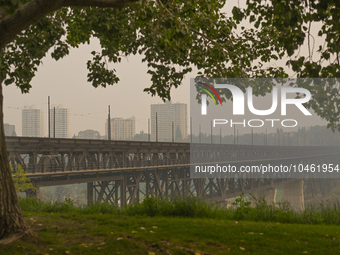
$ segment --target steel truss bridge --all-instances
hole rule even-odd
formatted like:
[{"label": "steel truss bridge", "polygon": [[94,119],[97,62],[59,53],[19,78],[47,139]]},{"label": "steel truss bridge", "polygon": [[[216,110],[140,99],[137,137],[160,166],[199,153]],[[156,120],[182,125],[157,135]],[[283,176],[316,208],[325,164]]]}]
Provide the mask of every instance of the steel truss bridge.
[{"label": "steel truss bridge", "polygon": [[[262,178],[228,178],[208,178],[195,179],[190,177],[190,143],[162,142],[113,141],[103,140],[44,138],[18,137],[6,137],[7,148],[10,164],[16,169],[17,165],[21,165],[38,191],[36,195],[39,197],[39,187],[52,186],[81,183],[87,183],[87,198],[89,203],[105,201],[121,206],[140,201],[145,197],[164,198],[173,199],[177,197],[182,198],[189,196],[194,196],[210,201],[224,201],[228,198],[234,197],[242,193],[272,194],[273,187],[280,185],[288,187],[294,186],[294,192],[286,192],[286,198],[292,200],[297,199],[297,209],[301,203],[301,180],[282,178],[278,179]],[[340,154],[340,147],[328,146],[264,146],[220,144],[194,144],[195,151],[191,158],[196,162],[237,162],[265,160],[275,161],[290,160],[300,161],[304,159],[310,162],[318,158],[312,155],[327,155],[338,158]]]}]

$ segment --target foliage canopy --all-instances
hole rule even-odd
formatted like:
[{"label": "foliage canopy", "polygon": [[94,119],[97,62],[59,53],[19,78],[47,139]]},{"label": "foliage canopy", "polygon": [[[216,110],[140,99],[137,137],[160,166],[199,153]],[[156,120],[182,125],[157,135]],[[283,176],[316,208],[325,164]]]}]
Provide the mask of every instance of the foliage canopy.
[{"label": "foliage canopy", "polygon": [[294,0],[281,1],[275,0],[270,1],[256,0],[247,0],[247,5],[244,9],[236,7],[232,10],[237,24],[243,20],[247,20],[253,25],[253,29],[260,31],[266,31],[270,44],[279,46],[273,50],[284,54],[288,59],[286,63],[287,69],[290,68],[298,78],[305,78],[307,79],[298,86],[308,89],[314,98],[308,105],[320,116],[328,121],[328,127],[340,130],[339,120],[340,116],[340,112],[338,107],[340,103],[339,91],[340,85],[338,80],[334,79],[323,79],[316,81],[309,80],[308,78],[333,78],[340,77],[340,61],[339,57],[340,45],[340,1]]},{"label": "foliage canopy", "polygon": [[[0,238],[9,237],[11,241],[23,235],[33,235],[25,223],[15,193],[14,186],[11,181],[9,164],[4,140],[2,108],[2,82],[6,85],[14,84],[20,88],[23,93],[29,92],[31,81],[47,53],[51,52],[52,59],[58,60],[68,55],[71,49],[90,42],[92,38],[100,39],[101,51],[92,51],[92,59],[87,62],[88,80],[95,87],[117,84],[119,80],[114,70],[109,69],[108,63],[119,63],[122,58],[130,55],[141,54],[151,76],[151,86],[144,90],[152,95],[157,95],[164,99],[170,99],[170,89],[179,86],[185,74],[189,73],[194,65],[199,71],[199,76],[206,77],[244,78],[249,77],[287,77],[283,67],[277,67],[272,63],[287,56],[292,58],[286,63],[299,77],[332,78],[339,76],[340,20],[340,2],[333,0],[328,1],[302,0],[267,1],[257,0],[248,0],[245,9],[234,7],[233,12],[234,17],[229,17],[221,11],[226,4],[226,0],[192,0],[188,1],[170,0],[5,0],[0,0],[0,166],[0,184],[2,188],[0,195]],[[310,90],[315,99],[308,106],[313,108],[320,116],[328,120],[330,127],[339,129],[339,85],[336,79],[319,83],[305,82],[299,85]],[[318,60],[314,61],[312,57],[314,52],[311,40],[311,26],[316,23],[322,25],[317,36],[323,37],[323,42],[317,50]],[[262,95],[270,90],[272,85],[266,84],[262,87],[254,88],[255,94]],[[238,29],[238,23],[247,18],[254,27]],[[300,51],[307,39],[308,56],[300,55]],[[14,237],[10,235],[21,234]]]},{"label": "foliage canopy", "polygon": [[[229,17],[222,10],[226,5],[226,0],[197,0],[187,1],[145,0],[137,1],[108,0],[102,2],[121,4],[125,8],[101,8],[96,0],[83,1],[85,6],[81,6],[76,0],[72,0],[58,8],[51,8],[51,12],[16,35],[4,47],[1,67],[1,75],[6,85],[14,83],[26,94],[31,87],[30,83],[43,59],[49,52],[56,61],[69,54],[71,48],[76,48],[83,44],[90,43],[90,39],[97,38],[100,42],[101,50],[92,52],[92,59],[87,62],[88,80],[94,87],[112,85],[118,83],[119,79],[114,69],[109,68],[108,63],[119,63],[122,58],[130,55],[141,54],[148,67],[148,72],[151,76],[151,86],[144,90],[152,95],[157,95],[164,99],[170,99],[170,89],[179,87],[185,74],[191,72],[193,66],[197,67],[200,77],[226,77],[230,78],[251,77],[289,77],[285,71],[289,68],[296,73],[296,77],[323,78],[337,77],[339,73],[340,21],[340,7],[338,1],[303,1],[299,0],[277,1],[248,0],[245,8],[234,7],[231,11],[234,17]],[[339,113],[337,107],[340,103],[338,93],[339,87],[338,82],[312,85],[308,83],[301,85],[310,90],[315,99],[309,106],[329,122],[332,128],[339,128]],[[0,13],[0,32],[2,20],[9,16],[14,16],[20,8],[24,13],[26,6],[37,1],[31,0],[2,0],[3,6]],[[322,39],[322,45],[316,45],[311,30],[321,24],[318,34]],[[257,95],[263,95],[272,89],[270,85],[253,89]],[[286,70],[281,66],[275,65],[275,61],[288,57]],[[241,20],[246,20],[251,26],[242,26]],[[307,56],[300,53],[307,47]],[[125,6],[125,2],[133,2]]]},{"label": "foliage canopy", "polygon": [[[272,76],[280,76],[284,75],[282,68],[259,69],[263,63],[278,58],[272,51],[269,42],[264,33],[255,33],[255,31],[245,31],[239,35],[236,31],[236,23],[232,18],[228,18],[221,10],[227,2],[223,0],[167,1],[153,1],[144,0],[128,5],[122,9],[112,8],[81,7],[62,8],[51,13],[44,18],[33,24],[16,36],[14,40],[7,44],[4,50],[2,76],[6,85],[14,83],[25,93],[31,88],[30,83],[43,59],[51,49],[51,57],[57,60],[64,57],[69,53],[70,49],[86,43],[90,43],[91,38],[99,38],[102,49],[100,52],[92,51],[92,60],[87,61],[88,75],[88,80],[94,87],[112,85],[119,81],[115,71],[109,69],[107,63],[119,63],[123,57],[136,54],[143,54],[143,62],[147,63],[152,83],[151,87],[144,90],[153,95],[157,95],[164,99],[170,99],[170,89],[180,85],[184,75],[192,70],[192,66],[196,66],[202,76],[227,77]],[[261,59],[255,66],[253,61]]]}]

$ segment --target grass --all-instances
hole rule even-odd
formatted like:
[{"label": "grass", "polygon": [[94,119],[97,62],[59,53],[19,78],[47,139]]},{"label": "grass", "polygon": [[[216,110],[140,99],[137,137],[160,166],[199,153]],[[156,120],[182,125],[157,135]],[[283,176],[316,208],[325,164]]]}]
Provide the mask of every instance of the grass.
[{"label": "grass", "polygon": [[185,200],[176,199],[175,201],[161,200],[150,198],[145,199],[142,203],[137,203],[121,208],[105,203],[86,206],[78,206],[68,199],[63,202],[54,201],[46,202],[28,198],[20,200],[22,210],[28,212],[44,212],[49,213],[53,212],[87,214],[98,214],[98,213],[115,215],[136,216],[147,216],[152,217],[156,216],[171,217],[208,218],[213,219],[236,220],[241,220],[271,222],[306,224],[327,224],[340,225],[340,202],[337,201],[321,203],[317,210],[313,205],[308,207],[303,211],[293,211],[288,202],[281,202],[276,205],[268,204],[264,198],[258,200],[254,199],[254,207],[243,194],[234,201],[232,208],[228,209],[212,204],[208,204],[203,201],[193,198],[189,198]]},{"label": "grass", "polygon": [[340,230],[338,226],[297,224],[286,224],[263,222],[237,221],[202,218],[131,216],[106,214],[48,213],[25,213],[25,217],[38,236],[37,238],[26,238],[14,243],[4,246],[0,246],[0,254],[153,254],[196,254],[182,249],[189,249],[197,253],[220,254],[301,254],[307,253],[312,254],[339,254],[340,246]]},{"label": "grass", "polygon": [[25,238],[8,245],[0,245],[0,254],[130,254],[261,254],[339,254],[340,248],[340,230],[339,226],[340,208],[339,203],[329,203],[321,206],[321,210],[307,209],[303,212],[293,212],[287,203],[283,203],[276,207],[269,205],[263,200],[257,200],[254,209],[242,195],[235,200],[233,209],[222,208],[192,199],[184,200],[177,200],[173,202],[150,199],[146,199],[140,204],[135,204],[122,209],[106,204],[97,204],[85,207],[77,207],[68,199],[64,203],[56,202],[41,202],[30,199],[21,199],[20,202],[28,223],[39,236],[33,238]]}]

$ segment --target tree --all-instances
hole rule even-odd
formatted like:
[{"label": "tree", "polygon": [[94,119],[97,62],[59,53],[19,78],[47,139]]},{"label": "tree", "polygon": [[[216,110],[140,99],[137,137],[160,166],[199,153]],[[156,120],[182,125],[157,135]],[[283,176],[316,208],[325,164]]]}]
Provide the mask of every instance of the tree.
[{"label": "tree", "polygon": [[75,190],[73,190],[70,186],[66,185],[59,185],[61,186],[57,186],[54,193],[54,198],[55,196],[57,200],[63,202],[61,201],[65,201],[65,199],[74,199],[76,196]]},{"label": "tree", "polygon": [[254,0],[247,0],[246,8],[242,8],[234,7],[233,11],[235,19],[238,23],[246,19],[253,25],[253,29],[260,33],[266,33],[268,38],[268,43],[273,45],[271,54],[275,54],[279,58],[288,58],[286,66],[295,72],[296,77],[302,78],[299,86],[306,88],[311,92],[313,99],[306,105],[311,108],[321,117],[328,121],[328,127],[340,130],[340,125],[339,121],[340,113],[339,109],[340,101],[339,89],[340,85],[338,80],[332,79],[323,79],[316,81],[309,80],[309,78],[334,78],[340,76],[340,2],[335,0],[325,1],[308,0],[304,1],[300,0],[274,0],[270,1]]},{"label": "tree", "polygon": [[175,141],[181,142],[182,140],[182,135],[181,130],[179,125],[177,125],[175,133]]},{"label": "tree", "polygon": [[[20,192],[24,192],[28,190],[36,190],[31,182],[30,178],[26,177],[26,172],[22,167],[21,165],[17,165],[17,170],[14,174],[13,172],[13,180],[15,189],[17,193]],[[10,165],[11,171],[13,171],[13,167],[11,166]]]},{"label": "tree", "polygon": [[139,134],[135,134],[133,140],[138,141],[148,141],[149,135],[150,134],[144,133],[143,129]]},{"label": "tree", "polygon": [[[170,89],[179,86],[185,74],[191,71],[194,64],[199,70],[201,76],[234,77],[245,77],[256,74],[260,76],[275,76],[284,74],[282,68],[266,70],[253,69],[252,62],[268,52],[268,47],[265,47],[266,38],[253,41],[253,32],[242,33],[243,39],[234,32],[235,22],[219,10],[227,3],[223,0],[195,0],[189,1],[139,0],[0,0],[0,86],[14,84],[20,88],[23,93],[29,92],[30,82],[46,54],[52,48],[51,56],[57,60],[67,55],[70,48],[89,43],[91,38],[99,38],[102,48],[101,52],[92,51],[93,59],[87,62],[88,80],[94,87],[112,85],[120,81],[113,70],[108,70],[107,62],[119,63],[122,57],[134,54],[142,54],[144,62],[148,63],[148,72],[151,76],[152,85],[144,90],[153,96],[157,95],[164,99],[170,99]],[[9,241],[24,235],[33,235],[32,231],[25,224],[12,181],[7,155],[3,126],[3,105],[2,86],[0,88],[0,239]],[[249,48],[250,40],[255,47]]]},{"label": "tree", "polygon": [[[283,43],[287,41],[276,40],[283,37],[278,28],[262,25],[260,29],[245,29],[240,33],[236,32],[237,22],[253,11],[234,9],[235,19],[229,18],[220,9],[226,5],[226,0],[193,0],[187,1],[169,0],[5,0],[0,0],[0,144],[0,239],[13,240],[21,236],[34,234],[25,224],[12,181],[7,155],[3,126],[3,106],[2,85],[16,84],[24,94],[29,92],[31,80],[48,51],[52,50],[51,56],[57,60],[66,56],[70,49],[89,42],[91,38],[99,38],[102,49],[100,52],[92,51],[93,58],[87,62],[88,80],[94,87],[112,85],[120,81],[113,70],[108,69],[108,62],[119,63],[123,57],[140,53],[143,57],[143,62],[147,62],[152,85],[144,90],[153,96],[157,95],[164,99],[170,100],[170,90],[179,86],[185,74],[191,71],[194,65],[199,71],[199,76],[216,77],[287,77],[282,67],[263,68],[266,63],[283,57],[286,49],[292,49]],[[291,44],[299,45],[301,39],[292,28],[288,33],[292,33]],[[257,13],[251,21],[259,20],[261,15],[269,17],[260,7]],[[257,93],[265,93],[270,87],[258,88]],[[297,11],[304,12],[300,7]]]}]

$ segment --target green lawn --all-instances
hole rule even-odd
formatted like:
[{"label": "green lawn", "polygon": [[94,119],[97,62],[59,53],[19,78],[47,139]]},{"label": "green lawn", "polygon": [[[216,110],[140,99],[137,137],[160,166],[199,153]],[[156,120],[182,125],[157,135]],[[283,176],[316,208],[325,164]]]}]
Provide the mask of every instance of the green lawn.
[{"label": "green lawn", "polygon": [[0,254],[81,254],[199,254],[340,254],[340,226],[329,225],[287,224],[277,223],[192,218],[178,217],[164,217],[130,216],[106,214],[84,214],[71,212],[65,213],[40,213],[24,212],[26,220],[37,233],[37,238],[26,238],[8,245],[0,245]]}]

